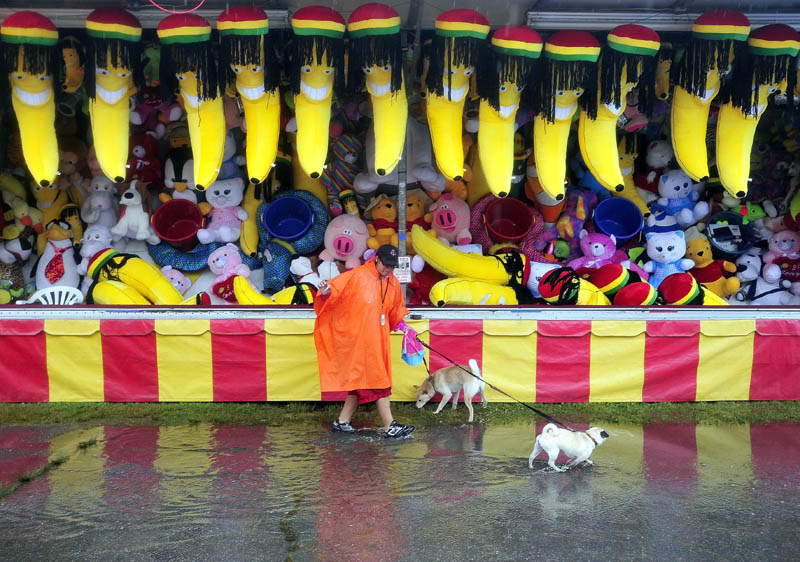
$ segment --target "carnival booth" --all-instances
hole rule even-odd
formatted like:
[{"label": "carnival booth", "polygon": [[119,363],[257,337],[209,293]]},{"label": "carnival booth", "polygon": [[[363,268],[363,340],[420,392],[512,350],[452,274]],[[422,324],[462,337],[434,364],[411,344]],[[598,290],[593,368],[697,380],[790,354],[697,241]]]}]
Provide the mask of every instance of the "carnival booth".
[{"label": "carnival booth", "polygon": [[[0,229],[0,401],[237,401],[338,400],[341,395],[321,392],[314,348],[314,302],[319,284],[371,260],[382,243],[400,246],[401,264],[395,273],[404,285],[413,327],[431,348],[430,368],[477,359],[487,380],[524,400],[546,402],[800,399],[800,61],[800,15],[772,1],[756,12],[714,7],[689,14],[666,8],[610,12],[602,2],[580,2],[564,13],[555,2],[540,2],[537,13],[483,3],[442,11],[417,1],[397,7],[354,0],[330,5],[269,3],[271,9],[210,0],[175,11],[152,2],[134,11],[112,1],[75,9],[42,0],[0,9],[0,63],[9,83],[0,91]],[[426,372],[401,361],[399,335],[394,363],[394,399],[409,401]]]}]

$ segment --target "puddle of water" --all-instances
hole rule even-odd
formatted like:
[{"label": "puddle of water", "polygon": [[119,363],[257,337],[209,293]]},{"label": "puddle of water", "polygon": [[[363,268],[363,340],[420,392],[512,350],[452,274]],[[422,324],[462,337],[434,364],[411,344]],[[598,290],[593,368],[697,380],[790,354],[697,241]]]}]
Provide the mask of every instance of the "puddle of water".
[{"label": "puddle of water", "polygon": [[542,423],[487,427],[481,424],[416,430],[413,439],[397,442],[376,439],[373,434],[344,435],[330,433],[327,428],[196,425],[185,427],[97,427],[98,443],[79,452],[73,446],[77,434],[52,428],[0,428],[0,482],[9,482],[57,451],[72,447],[69,461],[0,501],[0,550],[6,559],[126,560],[136,558],[183,560],[219,560],[284,559],[291,550],[294,560],[383,560],[526,559],[563,560],[568,558],[697,560],[778,559],[799,545],[800,516],[795,507],[799,499],[800,423],[751,426],[607,425],[610,438],[591,455],[596,465],[559,474],[548,470],[544,454],[529,471],[526,461]]}]

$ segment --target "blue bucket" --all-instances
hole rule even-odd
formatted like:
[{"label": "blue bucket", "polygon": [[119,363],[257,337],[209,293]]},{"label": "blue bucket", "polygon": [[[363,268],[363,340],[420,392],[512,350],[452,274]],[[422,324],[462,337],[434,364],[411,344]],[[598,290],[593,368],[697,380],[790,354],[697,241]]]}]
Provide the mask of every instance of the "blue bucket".
[{"label": "blue bucket", "polygon": [[264,225],[271,236],[290,242],[301,238],[311,227],[313,223],[313,212],[308,202],[301,198],[294,195],[285,195],[277,198],[268,205],[263,217]]},{"label": "blue bucket", "polygon": [[637,235],[643,227],[643,216],[637,206],[632,202],[626,199],[618,197],[612,197],[601,201],[594,210],[594,222],[598,231],[609,236],[613,235],[619,244]]}]

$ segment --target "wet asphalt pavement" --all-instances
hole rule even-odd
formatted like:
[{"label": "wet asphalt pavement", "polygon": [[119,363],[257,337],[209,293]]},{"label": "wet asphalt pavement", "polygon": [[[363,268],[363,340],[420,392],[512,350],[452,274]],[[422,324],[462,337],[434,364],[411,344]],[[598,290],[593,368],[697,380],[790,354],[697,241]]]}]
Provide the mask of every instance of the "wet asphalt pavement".
[{"label": "wet asphalt pavement", "polygon": [[413,438],[399,443],[377,439],[372,432],[344,435],[306,426],[217,426],[200,424],[182,427],[8,427],[0,429],[0,486],[64,453],[69,460],[0,500],[0,560],[173,561],[328,560],[332,561],[593,560],[794,560],[800,545],[800,477],[800,439],[797,425],[729,426],[652,425],[648,426],[605,426],[611,437],[591,455],[596,465],[553,474],[542,457],[530,471],[527,467],[535,430],[533,424],[489,427],[480,424],[417,430]]}]

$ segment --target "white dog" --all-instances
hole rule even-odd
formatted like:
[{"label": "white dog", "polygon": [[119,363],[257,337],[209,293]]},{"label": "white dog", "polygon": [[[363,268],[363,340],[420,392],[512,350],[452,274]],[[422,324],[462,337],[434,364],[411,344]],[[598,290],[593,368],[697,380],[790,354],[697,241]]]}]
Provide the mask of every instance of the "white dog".
[{"label": "white dog", "polygon": [[157,244],[161,240],[155,233],[150,223],[149,195],[146,188],[138,180],[133,180],[128,188],[121,195],[120,204],[125,207],[116,225],[111,228],[111,233],[116,237],[126,237],[130,239],[145,240],[150,244]]},{"label": "white dog", "polygon": [[[577,465],[582,462],[593,463],[589,458],[595,447],[603,443],[609,436],[606,431],[598,427],[591,427],[584,431],[574,431],[558,428],[554,423],[549,423],[543,429],[540,435],[536,438],[534,448],[529,458],[529,468],[533,468],[533,460],[543,451],[547,453],[549,458],[548,465],[553,469],[560,472]],[[560,450],[572,460],[560,469],[555,463]]]},{"label": "white dog", "polygon": [[483,380],[477,362],[473,359],[469,359],[469,366],[473,377],[458,366],[450,366],[437,370],[420,385],[414,385],[416,390],[416,407],[421,408],[438,392],[442,394],[442,400],[434,413],[439,413],[452,396],[452,409],[456,409],[460,390],[464,390],[464,401],[469,412],[469,422],[473,421],[474,410],[472,404],[472,399],[477,394],[481,395],[483,408],[486,408],[487,400],[484,393],[485,384]]}]

